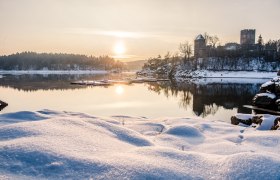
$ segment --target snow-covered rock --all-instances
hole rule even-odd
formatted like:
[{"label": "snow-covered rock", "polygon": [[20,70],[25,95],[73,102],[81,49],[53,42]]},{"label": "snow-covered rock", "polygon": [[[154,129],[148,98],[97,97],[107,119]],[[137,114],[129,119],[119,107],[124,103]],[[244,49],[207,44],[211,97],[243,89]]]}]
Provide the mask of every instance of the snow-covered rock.
[{"label": "snow-covered rock", "polygon": [[260,86],[262,87],[260,88],[264,88],[270,86],[274,84],[275,83],[271,81],[268,81]]},{"label": "snow-covered rock", "polygon": [[45,110],[36,112],[29,112],[25,111],[0,115],[0,179],[105,179],[280,179],[279,169],[280,165],[280,131],[261,131],[257,129],[245,126],[235,126],[226,122],[205,120],[196,118],[173,118],[149,119],[141,117],[115,116],[108,118],[100,118],[81,113],[63,112]]},{"label": "snow-covered rock", "polygon": [[[275,122],[278,122],[279,118],[278,116],[267,114],[259,115],[245,114],[239,113],[232,117],[235,117],[241,121],[243,121],[245,122],[244,125],[249,124],[250,127],[253,127],[257,129],[258,130],[270,130],[276,125]],[[241,122],[240,122],[241,124],[243,123]]]}]

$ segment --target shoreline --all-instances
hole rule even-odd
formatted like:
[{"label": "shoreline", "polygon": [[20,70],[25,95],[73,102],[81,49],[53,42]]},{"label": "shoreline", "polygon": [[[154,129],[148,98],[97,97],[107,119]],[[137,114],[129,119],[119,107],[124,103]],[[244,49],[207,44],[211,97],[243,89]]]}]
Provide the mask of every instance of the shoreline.
[{"label": "shoreline", "polygon": [[[194,71],[180,71],[176,72],[175,77],[182,77],[203,78],[247,78],[256,79],[265,78],[269,78],[277,76],[277,72],[261,71],[218,71],[200,70],[196,70]],[[112,72],[104,70],[0,70],[0,76],[4,74],[105,74],[112,73]],[[137,73],[137,71],[124,71],[120,73]]]},{"label": "shoreline", "polygon": [[175,78],[182,78],[186,77],[193,78],[238,78],[257,79],[269,79],[273,78],[277,76],[277,72],[272,72],[254,71],[215,71],[201,70],[198,70],[194,71],[190,71],[192,72],[186,71],[179,71],[175,73]]}]

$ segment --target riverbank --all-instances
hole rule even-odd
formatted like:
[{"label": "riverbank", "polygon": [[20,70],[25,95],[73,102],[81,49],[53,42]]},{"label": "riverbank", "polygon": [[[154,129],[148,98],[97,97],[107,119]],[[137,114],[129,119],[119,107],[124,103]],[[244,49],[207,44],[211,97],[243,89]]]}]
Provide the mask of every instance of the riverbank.
[{"label": "riverbank", "polygon": [[208,179],[279,179],[280,153],[279,131],[259,130],[251,127],[241,126],[235,126],[225,122],[208,120],[200,118],[171,118],[149,119],[142,117],[116,116],[104,118],[81,113],[61,112],[44,110],[36,112],[27,111],[0,115],[0,178],[23,179],[41,179],[45,178],[52,179],[66,178],[81,179]]},{"label": "riverbank", "polygon": [[273,72],[255,71],[215,71],[201,70],[198,70],[194,71],[177,71],[175,74],[175,78],[185,78],[183,77],[192,78],[238,78],[257,79],[270,79],[275,77],[276,75],[277,77],[277,72]]}]

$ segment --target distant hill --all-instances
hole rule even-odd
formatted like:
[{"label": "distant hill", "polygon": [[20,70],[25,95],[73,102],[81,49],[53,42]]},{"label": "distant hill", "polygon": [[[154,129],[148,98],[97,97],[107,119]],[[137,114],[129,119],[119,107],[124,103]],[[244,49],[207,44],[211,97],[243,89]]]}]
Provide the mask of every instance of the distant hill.
[{"label": "distant hill", "polygon": [[100,57],[82,55],[74,54],[52,53],[47,53],[25,52],[18,53],[5,56],[0,56],[0,70],[107,70],[122,69],[125,64],[112,58],[108,56],[98,56]]},{"label": "distant hill", "polygon": [[138,71],[136,70],[141,70],[145,62],[146,64],[147,60],[138,60],[136,61],[127,62],[125,63],[128,70],[133,70]]}]

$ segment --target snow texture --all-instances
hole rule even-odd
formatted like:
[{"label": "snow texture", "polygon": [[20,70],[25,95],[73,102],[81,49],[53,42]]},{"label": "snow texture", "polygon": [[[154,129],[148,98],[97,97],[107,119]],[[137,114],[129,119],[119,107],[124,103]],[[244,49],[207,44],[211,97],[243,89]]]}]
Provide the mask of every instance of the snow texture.
[{"label": "snow texture", "polygon": [[197,70],[195,71],[188,71],[190,72],[182,71],[178,71],[175,75],[175,77],[180,78],[178,77],[183,77],[202,78],[239,78],[258,79],[262,78],[267,79],[271,79],[275,77],[276,76],[276,72],[265,72],[247,71],[215,71],[201,70]]},{"label": "snow texture", "polygon": [[264,88],[268,86],[273,85],[275,83],[273,81],[269,81],[261,85],[262,88]]},{"label": "snow texture", "polygon": [[[29,112],[25,111],[0,115],[0,179],[273,179],[280,179],[280,145],[279,141],[280,135],[279,131],[262,131],[255,128],[243,126],[236,126],[220,121],[212,121],[196,118],[173,118],[149,119],[142,117],[116,116],[108,118],[100,118],[81,113],[61,112],[46,110],[35,112]],[[267,120],[272,118],[266,115]]]},{"label": "snow texture", "polygon": [[[262,82],[266,82],[266,79],[262,78],[237,78],[231,77],[233,78],[185,78],[177,77],[176,80],[176,82],[181,83],[186,82],[190,82],[199,85],[216,84],[259,84]],[[256,88],[259,89],[259,86]]]},{"label": "snow texture", "polygon": [[267,97],[271,99],[275,99],[276,97],[276,95],[271,93],[260,93],[256,95],[259,96],[263,96]]}]

